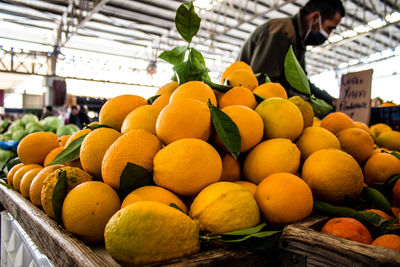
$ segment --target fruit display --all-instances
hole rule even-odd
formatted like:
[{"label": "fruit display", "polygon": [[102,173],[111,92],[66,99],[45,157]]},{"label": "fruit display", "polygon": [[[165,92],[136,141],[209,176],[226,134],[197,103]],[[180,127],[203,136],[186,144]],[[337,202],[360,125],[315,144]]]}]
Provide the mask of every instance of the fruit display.
[{"label": "fruit display", "polygon": [[[274,245],[284,227],[318,214],[330,217],[319,233],[399,251],[400,228],[398,224],[400,205],[400,133],[386,125],[373,125],[369,127],[340,112],[332,112],[318,120],[315,114],[326,113],[327,106],[314,98],[288,97],[280,84],[268,82],[259,84],[257,77],[245,62],[235,62],[222,73],[221,84],[211,83],[206,71],[187,72],[183,67],[176,71],[179,82],[171,81],[159,89],[156,96],[148,99],[135,95],[122,95],[109,99],[100,110],[99,121],[78,131],[70,132],[55,119],[47,119],[41,130],[30,133],[22,138],[17,149],[18,163],[7,169],[6,185],[19,192],[59,225],[85,243],[104,245],[110,256],[122,265],[147,264],[179,258],[197,253],[206,244],[238,244],[242,247],[266,251]],[[193,48],[187,48],[192,59],[203,63],[201,54]],[[15,124],[13,128],[31,123],[29,117]],[[185,4],[180,7],[194,13],[193,5]],[[51,127],[49,132],[44,131],[45,124]],[[166,60],[170,57],[168,53],[161,56]],[[308,92],[306,87],[297,90]],[[187,66],[189,61],[179,63]]]}]

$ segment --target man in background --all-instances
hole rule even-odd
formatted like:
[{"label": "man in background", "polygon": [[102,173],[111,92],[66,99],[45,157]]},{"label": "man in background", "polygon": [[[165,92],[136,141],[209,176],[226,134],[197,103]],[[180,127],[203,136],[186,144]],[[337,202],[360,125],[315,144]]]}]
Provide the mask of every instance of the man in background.
[{"label": "man in background", "polygon": [[[290,86],[286,79],[284,71],[284,66],[285,56],[291,44],[298,61],[305,72],[305,54],[307,45],[316,46],[322,45],[327,39],[329,35],[337,26],[345,15],[345,11],[341,0],[309,0],[294,17],[273,19],[257,27],[243,46],[238,59],[250,65],[255,73],[263,73],[268,75],[272,82],[280,82],[286,90],[289,97],[295,95],[301,95]],[[335,106],[336,99],[310,82],[309,81],[312,94],[330,104]]]},{"label": "man in background", "polygon": [[41,119],[43,119],[50,116],[55,116],[55,112],[54,114],[52,106],[46,105],[48,106],[43,107],[43,111],[41,117]]},{"label": "man in background", "polygon": [[82,110],[80,106],[77,106],[73,105],[75,106],[71,106],[71,113],[69,117],[68,123],[71,123],[77,125],[81,130],[84,126],[84,124],[89,124],[90,122],[90,120],[85,110]]}]

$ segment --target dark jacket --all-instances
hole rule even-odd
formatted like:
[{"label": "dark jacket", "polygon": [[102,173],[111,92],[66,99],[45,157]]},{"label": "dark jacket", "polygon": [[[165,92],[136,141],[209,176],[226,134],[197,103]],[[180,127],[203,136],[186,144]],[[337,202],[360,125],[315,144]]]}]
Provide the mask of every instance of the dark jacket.
[{"label": "dark jacket", "polygon": [[81,129],[83,128],[84,124],[89,124],[90,122],[90,120],[86,112],[82,111],[81,111],[75,116],[71,114],[70,114],[69,118],[68,123],[71,123],[76,125]]},{"label": "dark jacket", "polygon": [[[289,97],[295,95],[301,95],[290,86],[286,79],[284,71],[284,66],[285,56],[290,46],[293,45],[293,50],[300,64],[305,72],[305,56],[306,48],[304,44],[304,38],[301,33],[301,28],[300,15],[299,13],[290,18],[284,18],[272,19],[264,24],[257,27],[243,46],[239,56],[239,60],[243,61],[250,65],[255,73],[266,73],[272,81],[281,83],[286,90]],[[310,82],[311,93],[330,104],[334,98],[325,91],[318,88]]]}]

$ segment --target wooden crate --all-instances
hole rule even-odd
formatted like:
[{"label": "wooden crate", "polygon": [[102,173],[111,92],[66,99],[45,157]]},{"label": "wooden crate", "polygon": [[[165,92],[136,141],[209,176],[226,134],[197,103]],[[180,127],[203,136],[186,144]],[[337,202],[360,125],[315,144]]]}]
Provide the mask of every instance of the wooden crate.
[{"label": "wooden crate", "polygon": [[[0,185],[0,202],[5,209],[17,220],[40,250],[44,254],[57,266],[83,266],[87,267],[92,266],[105,266],[109,267],[116,266],[120,266],[109,254],[106,250],[103,244],[89,247],[63,228],[57,226],[55,221],[51,219],[41,210],[30,202],[17,192]],[[271,266],[273,253],[269,253],[264,255],[255,254],[241,249],[234,249],[230,247],[221,247],[219,248],[201,252],[190,256],[151,265],[152,266],[239,266]]]},{"label": "wooden crate", "polygon": [[283,266],[374,266],[400,266],[400,253],[395,251],[375,246],[368,245],[340,238],[319,232],[328,218],[326,217],[315,216],[296,224],[289,225],[284,228],[279,244],[280,255],[287,261],[281,262]]}]

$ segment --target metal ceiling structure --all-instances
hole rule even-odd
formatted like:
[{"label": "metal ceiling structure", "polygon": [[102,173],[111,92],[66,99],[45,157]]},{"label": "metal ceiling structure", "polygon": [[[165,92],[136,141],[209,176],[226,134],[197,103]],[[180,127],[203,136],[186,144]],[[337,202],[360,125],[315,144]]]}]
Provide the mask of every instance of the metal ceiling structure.
[{"label": "metal ceiling structure", "polygon": [[[170,0],[0,0],[0,38],[4,40],[23,41],[47,46],[49,51],[4,51],[0,56],[0,71],[47,74],[55,74],[55,64],[70,49],[97,52],[144,60],[148,62],[156,60],[157,55],[183,43],[174,26],[175,11],[183,1]],[[318,74],[328,70],[338,70],[343,67],[393,56],[400,45],[400,0],[343,0],[347,14],[340,24],[336,31],[322,47],[310,49],[307,54],[306,61],[309,75]],[[225,67],[237,58],[241,46],[254,29],[271,18],[290,16],[295,15],[306,0],[195,0],[202,20],[200,31],[193,41],[194,46],[203,53],[211,71],[222,72]],[[19,56],[19,63],[12,62],[12,56]],[[49,67],[45,71],[39,67],[47,63]],[[143,70],[147,68],[142,66],[137,68]],[[372,57],[378,53],[379,57]]]}]

